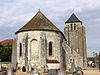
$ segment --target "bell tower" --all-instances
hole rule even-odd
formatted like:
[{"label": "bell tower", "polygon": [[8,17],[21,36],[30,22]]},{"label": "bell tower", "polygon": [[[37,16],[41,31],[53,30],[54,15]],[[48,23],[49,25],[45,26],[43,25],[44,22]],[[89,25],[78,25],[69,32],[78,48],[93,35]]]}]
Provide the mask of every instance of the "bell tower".
[{"label": "bell tower", "polygon": [[66,25],[64,29],[64,34],[67,40],[67,44],[71,47],[73,53],[73,51],[74,51],[78,53],[82,58],[82,61],[83,65],[82,65],[84,69],[87,65],[87,58],[86,45],[86,39],[85,28],[82,24],[82,21],[79,20],[74,13],[70,16],[70,17],[65,23]]}]

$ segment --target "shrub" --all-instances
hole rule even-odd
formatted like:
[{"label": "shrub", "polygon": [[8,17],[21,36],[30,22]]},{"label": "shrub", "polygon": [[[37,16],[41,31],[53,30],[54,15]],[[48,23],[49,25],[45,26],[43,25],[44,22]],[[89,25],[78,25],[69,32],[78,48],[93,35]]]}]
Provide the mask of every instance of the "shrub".
[{"label": "shrub", "polygon": [[24,65],[22,68],[23,73],[24,72],[26,72],[26,67]]}]

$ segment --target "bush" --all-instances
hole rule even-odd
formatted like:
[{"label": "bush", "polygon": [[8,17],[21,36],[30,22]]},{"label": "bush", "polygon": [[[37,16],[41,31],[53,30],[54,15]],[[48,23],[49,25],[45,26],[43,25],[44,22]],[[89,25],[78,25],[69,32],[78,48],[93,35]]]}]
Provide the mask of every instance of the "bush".
[{"label": "bush", "polygon": [[1,62],[11,62],[11,58],[12,50],[12,46],[4,46],[0,45],[0,56]]},{"label": "bush", "polygon": [[24,65],[22,68],[23,73],[24,72],[26,72],[26,67]]}]

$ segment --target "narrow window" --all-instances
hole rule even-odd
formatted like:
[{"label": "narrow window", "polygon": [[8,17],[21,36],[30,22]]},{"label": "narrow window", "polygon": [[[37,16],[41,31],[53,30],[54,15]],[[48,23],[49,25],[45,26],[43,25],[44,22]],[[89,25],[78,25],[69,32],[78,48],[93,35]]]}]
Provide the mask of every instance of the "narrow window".
[{"label": "narrow window", "polygon": [[71,24],[71,32],[73,29],[73,24]]},{"label": "narrow window", "polygon": [[76,24],[74,24],[74,30],[76,30]]},{"label": "narrow window", "polygon": [[73,61],[73,59],[70,59],[70,63],[74,62]]},{"label": "narrow window", "polygon": [[52,42],[49,42],[49,54],[51,57],[52,53]]},{"label": "narrow window", "polygon": [[19,55],[22,56],[22,44],[20,42],[20,51]]}]

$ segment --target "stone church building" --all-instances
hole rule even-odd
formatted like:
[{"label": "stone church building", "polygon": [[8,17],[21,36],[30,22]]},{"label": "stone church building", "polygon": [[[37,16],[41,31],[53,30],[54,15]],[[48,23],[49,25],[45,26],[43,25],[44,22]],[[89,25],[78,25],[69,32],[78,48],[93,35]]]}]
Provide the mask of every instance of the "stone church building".
[{"label": "stone church building", "polygon": [[86,68],[87,64],[87,60],[86,43],[85,28],[82,24],[82,21],[79,20],[75,15],[76,14],[72,14],[70,18],[65,22],[66,25],[64,29],[64,33],[59,30],[44,14],[40,11],[38,11],[36,15],[26,24],[15,33],[16,35],[16,39],[15,37],[13,45],[12,60],[12,67],[14,68],[18,68],[18,67],[22,68],[24,66],[30,71],[33,66],[34,68],[34,64],[38,69],[45,69],[47,67],[49,69],[57,69],[64,70],[70,67],[71,63],[74,63],[76,67],[77,66],[84,68]]}]

